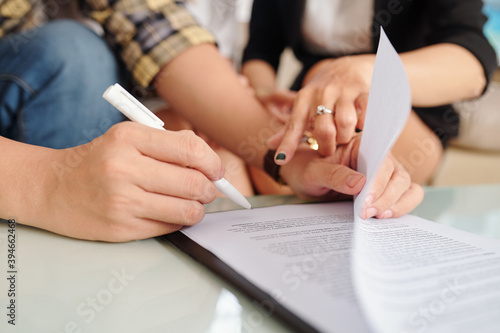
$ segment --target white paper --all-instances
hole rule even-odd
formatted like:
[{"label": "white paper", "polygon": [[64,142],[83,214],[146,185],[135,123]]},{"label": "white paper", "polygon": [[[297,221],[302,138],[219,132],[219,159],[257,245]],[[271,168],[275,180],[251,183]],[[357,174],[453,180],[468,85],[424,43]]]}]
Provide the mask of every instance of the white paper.
[{"label": "white paper", "polygon": [[381,33],[371,84],[362,137],[358,155],[358,171],[367,176],[367,182],[355,201],[355,212],[360,212],[363,200],[370,190],[375,176],[382,162],[404,128],[411,110],[411,99],[409,83],[402,61],[388,39],[382,27],[380,33]]},{"label": "white paper", "polygon": [[[357,226],[356,233],[362,232],[365,243],[351,247],[354,228],[352,203],[334,203],[279,206],[208,214],[201,224],[181,230],[189,237],[201,245],[312,326],[323,332],[475,332],[499,332],[500,322],[500,242],[441,225],[409,215],[396,219],[379,220],[369,219]],[[357,269],[350,270],[350,256],[356,257]]]},{"label": "white paper", "polygon": [[409,215],[397,219],[356,221],[354,257],[353,264],[353,276],[358,298],[366,318],[375,332],[393,332],[397,333],[424,332],[454,333],[467,332],[500,332],[500,241],[468,233]]},{"label": "white paper", "polygon": [[368,332],[354,295],[349,264],[353,225],[352,221],[352,203],[338,203],[333,206],[328,204],[279,206],[267,208],[253,209],[249,212],[241,210],[228,212],[208,214],[200,224],[181,231],[218,257],[258,287],[266,292],[304,320],[321,331],[328,332],[334,329],[338,332]]}]

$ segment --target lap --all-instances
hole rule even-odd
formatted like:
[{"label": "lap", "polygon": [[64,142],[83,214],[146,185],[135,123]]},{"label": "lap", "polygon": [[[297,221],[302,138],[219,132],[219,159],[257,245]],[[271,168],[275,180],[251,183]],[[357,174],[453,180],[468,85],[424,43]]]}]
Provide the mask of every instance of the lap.
[{"label": "lap", "polygon": [[120,68],[115,56],[103,39],[81,23],[71,20],[57,20],[38,28],[9,36],[0,39],[0,97],[1,101],[0,118],[0,132],[2,136],[28,143],[56,148],[64,148],[87,142],[104,133],[109,127],[123,119],[120,113],[116,110],[101,97],[106,88],[110,85],[120,81]]}]

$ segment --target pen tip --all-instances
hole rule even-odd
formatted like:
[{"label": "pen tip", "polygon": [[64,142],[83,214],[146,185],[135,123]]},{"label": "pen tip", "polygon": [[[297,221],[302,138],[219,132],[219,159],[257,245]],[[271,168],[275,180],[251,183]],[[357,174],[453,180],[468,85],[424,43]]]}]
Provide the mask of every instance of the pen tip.
[{"label": "pen tip", "polygon": [[247,209],[251,209],[252,207],[249,201],[244,197],[242,197],[242,201],[241,199],[238,203],[243,207]]}]

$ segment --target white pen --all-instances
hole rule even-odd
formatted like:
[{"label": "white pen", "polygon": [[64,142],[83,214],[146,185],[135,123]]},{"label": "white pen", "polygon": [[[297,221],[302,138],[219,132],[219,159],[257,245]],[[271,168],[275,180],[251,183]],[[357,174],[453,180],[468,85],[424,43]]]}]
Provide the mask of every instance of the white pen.
[{"label": "white pen", "polygon": [[[148,109],[134,97],[118,84],[115,84],[111,86],[104,92],[103,97],[127,117],[131,120],[154,128],[165,130],[163,127],[164,122],[158,118],[155,114]],[[241,193],[230,183],[224,178],[219,179],[221,180],[213,181],[217,189],[231,200],[236,203],[245,208],[250,209],[251,205]]]}]

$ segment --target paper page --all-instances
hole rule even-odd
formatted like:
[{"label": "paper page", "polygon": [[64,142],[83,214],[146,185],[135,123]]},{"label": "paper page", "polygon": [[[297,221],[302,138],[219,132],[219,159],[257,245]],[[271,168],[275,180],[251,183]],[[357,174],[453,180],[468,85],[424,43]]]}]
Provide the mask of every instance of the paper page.
[{"label": "paper page", "polygon": [[444,333],[493,332],[500,332],[500,242],[435,223],[413,216],[409,215],[397,219],[356,221],[356,243],[354,251],[356,269],[353,274],[359,301],[374,331],[391,333],[434,332]]},{"label": "paper page", "polygon": [[391,44],[382,28],[370,87],[369,97],[358,157],[358,171],[367,176],[367,182],[355,201],[355,212],[359,213],[362,206],[363,199],[371,188],[375,176],[382,162],[404,128],[411,110],[411,99],[409,83],[404,67],[399,56]]},{"label": "paper page", "polygon": [[[500,242],[472,235],[411,216],[386,220],[369,219],[364,221],[355,214],[354,244],[352,254],[353,285],[359,302],[368,323],[376,332],[499,332],[500,326]],[[382,29],[371,86],[369,100],[359,155],[359,170],[367,175],[367,184],[355,202],[355,212],[360,212],[362,200],[370,188],[380,163],[394,143],[405,124],[410,108],[410,90],[403,65]]]},{"label": "paper page", "polygon": [[214,254],[258,287],[266,292],[300,318],[322,332],[369,332],[354,296],[350,268],[351,244],[353,228],[353,207],[351,202],[340,203],[282,206],[208,214],[199,225],[182,229],[183,233]]}]

